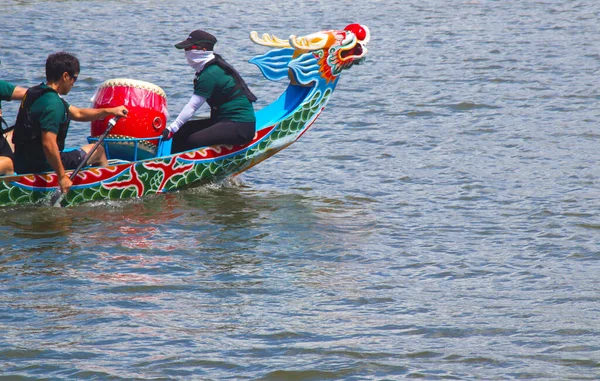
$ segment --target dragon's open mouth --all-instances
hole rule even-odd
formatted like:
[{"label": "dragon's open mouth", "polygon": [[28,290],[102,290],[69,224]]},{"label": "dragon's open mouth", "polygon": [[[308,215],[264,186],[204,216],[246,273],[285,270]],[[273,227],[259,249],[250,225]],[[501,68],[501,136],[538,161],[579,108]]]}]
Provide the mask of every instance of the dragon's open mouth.
[{"label": "dragon's open mouth", "polygon": [[356,43],[354,47],[350,49],[346,50],[344,50],[340,53],[340,57],[345,60],[351,58],[355,58],[353,59],[359,58],[363,55],[364,51],[362,46],[360,43]]}]

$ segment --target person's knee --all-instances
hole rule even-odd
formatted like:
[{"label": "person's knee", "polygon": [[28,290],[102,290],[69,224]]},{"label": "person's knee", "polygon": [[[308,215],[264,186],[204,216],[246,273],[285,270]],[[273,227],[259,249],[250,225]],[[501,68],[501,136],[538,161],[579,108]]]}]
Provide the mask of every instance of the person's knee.
[{"label": "person's knee", "polygon": [[3,156],[1,157],[0,158],[0,175],[10,175],[14,174],[14,169],[13,162],[9,157],[5,157]]},{"label": "person's knee", "polygon": [[[90,157],[88,163],[94,164],[98,165],[103,166],[108,164],[108,162],[105,150],[103,146],[99,145]],[[86,156],[93,148],[95,144],[89,144],[80,148],[86,152]]]},{"label": "person's knee", "polygon": [[246,144],[254,139],[256,133],[256,129],[255,124],[246,124],[241,126],[237,129],[237,131],[238,135],[242,141],[242,144]]},{"label": "person's knee", "polygon": [[99,157],[106,157],[106,152],[104,146],[101,145],[97,147],[96,152],[97,153]]},{"label": "person's knee", "polygon": [[104,166],[108,164],[108,162],[106,152],[103,146],[101,145],[99,146],[98,146],[95,152],[95,158],[94,162],[101,166]]}]

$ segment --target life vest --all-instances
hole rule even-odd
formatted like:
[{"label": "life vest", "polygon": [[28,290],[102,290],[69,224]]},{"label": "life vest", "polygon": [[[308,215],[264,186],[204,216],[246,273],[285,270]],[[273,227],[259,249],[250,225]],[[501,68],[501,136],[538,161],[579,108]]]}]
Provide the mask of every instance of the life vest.
[{"label": "life vest", "polygon": [[[41,125],[39,120],[33,120],[31,114],[31,105],[43,95],[49,92],[55,92],[55,90],[49,87],[43,88],[41,84],[28,89],[21,103],[18,113],[13,134],[13,143],[17,146],[22,147],[26,150],[31,149],[41,149],[42,133]],[[65,122],[59,126],[59,131],[57,135],[57,144],[61,152],[64,148],[67,132],[70,119],[67,102],[61,98],[65,109]]]},{"label": "life vest", "polygon": [[195,88],[199,75],[211,65],[217,65],[224,70],[226,74],[230,75],[234,78],[235,85],[228,93],[224,94],[220,93],[211,95],[211,97],[206,100],[211,108],[211,118],[215,117],[219,107],[228,102],[241,96],[245,96],[250,102],[254,102],[258,99],[251,91],[239,73],[218,54],[214,54],[215,58],[208,62],[201,71],[197,72],[194,81],[194,86]]},{"label": "life vest", "polygon": [[[0,118],[0,129],[2,134],[6,133],[14,129],[14,126],[9,127],[6,121],[1,117]],[[5,129],[2,125],[6,126],[6,128]]]},{"label": "life vest", "polygon": [[[3,117],[1,115],[0,118],[0,130],[2,134],[8,133],[9,132],[14,129],[14,125],[9,127],[7,123]],[[1,102],[0,104],[0,114],[2,109],[1,106]],[[6,126],[6,128],[3,127]]]}]

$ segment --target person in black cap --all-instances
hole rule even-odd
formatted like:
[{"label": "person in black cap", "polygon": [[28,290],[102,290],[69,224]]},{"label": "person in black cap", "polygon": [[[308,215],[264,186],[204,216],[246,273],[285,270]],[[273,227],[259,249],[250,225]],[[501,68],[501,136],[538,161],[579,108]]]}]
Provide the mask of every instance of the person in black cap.
[{"label": "person in black cap", "polygon": [[[233,145],[242,145],[251,141],[255,135],[256,127],[256,120],[252,104],[256,99],[238,72],[219,55],[213,52],[217,39],[211,34],[202,30],[195,30],[183,41],[174,46],[178,49],[183,49],[188,63],[195,71],[194,92],[190,100],[181,111],[176,119],[163,131],[162,136],[165,140],[173,138],[172,153],[176,153],[201,147],[220,144]],[[211,108],[210,119],[190,120],[199,107],[206,102]]]}]

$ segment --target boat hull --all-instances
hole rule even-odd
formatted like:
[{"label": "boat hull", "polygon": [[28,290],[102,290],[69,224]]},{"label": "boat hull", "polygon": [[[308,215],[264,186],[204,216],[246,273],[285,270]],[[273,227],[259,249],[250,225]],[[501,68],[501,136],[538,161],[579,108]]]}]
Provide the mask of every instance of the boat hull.
[{"label": "boat hull", "polygon": [[[244,146],[230,146],[222,145],[202,148],[172,155],[132,162],[124,162],[104,167],[91,167],[81,171],[74,180],[71,189],[61,202],[61,206],[71,206],[93,201],[122,199],[143,197],[149,195],[176,191],[219,181],[247,170],[293,143],[307,130],[322,111],[332,91],[323,94],[315,89],[294,89],[285,95],[287,104],[295,103],[289,99],[291,93],[304,97],[296,102],[294,110],[284,119],[277,123],[260,127],[252,141]],[[0,178],[0,206],[35,204],[47,204],[51,195],[59,189],[55,172],[40,173]]]}]

